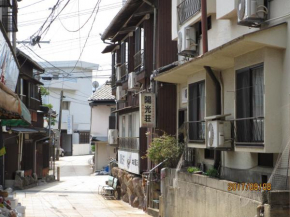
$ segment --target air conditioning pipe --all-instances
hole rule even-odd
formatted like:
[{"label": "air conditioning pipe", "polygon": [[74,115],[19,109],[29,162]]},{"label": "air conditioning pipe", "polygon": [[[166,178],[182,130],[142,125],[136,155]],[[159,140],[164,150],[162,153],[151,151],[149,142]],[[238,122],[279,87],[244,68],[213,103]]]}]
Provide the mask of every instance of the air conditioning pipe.
[{"label": "air conditioning pipe", "polygon": [[[209,52],[208,51],[208,43],[207,24],[207,0],[202,0],[201,3],[201,17],[202,33],[203,53]],[[206,66],[204,66],[204,67],[206,71],[213,81],[215,86],[216,92],[216,115],[217,115],[221,114],[221,87],[220,82],[219,82],[211,68],[212,67]],[[221,163],[221,151],[215,150],[214,151],[214,168],[217,169],[218,169]]]}]

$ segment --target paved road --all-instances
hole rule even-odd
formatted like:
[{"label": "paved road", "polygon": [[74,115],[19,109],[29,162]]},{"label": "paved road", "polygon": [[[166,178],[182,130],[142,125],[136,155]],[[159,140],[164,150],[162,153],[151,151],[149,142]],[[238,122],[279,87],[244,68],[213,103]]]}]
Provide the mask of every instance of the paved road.
[{"label": "paved road", "polygon": [[58,163],[61,169],[61,178],[60,182],[55,182],[47,184],[41,184],[40,186],[22,191],[17,191],[16,195],[22,205],[26,206],[26,217],[43,217],[41,216],[53,217],[57,216],[62,217],[74,216],[92,217],[96,216],[105,217],[115,217],[119,216],[123,217],[132,216],[136,216],[149,217],[142,210],[138,210],[119,200],[106,200],[97,193],[99,185],[103,185],[107,178],[104,176],[95,176],[91,175],[91,168],[88,162],[91,156],[74,156],[72,157],[62,157]]}]

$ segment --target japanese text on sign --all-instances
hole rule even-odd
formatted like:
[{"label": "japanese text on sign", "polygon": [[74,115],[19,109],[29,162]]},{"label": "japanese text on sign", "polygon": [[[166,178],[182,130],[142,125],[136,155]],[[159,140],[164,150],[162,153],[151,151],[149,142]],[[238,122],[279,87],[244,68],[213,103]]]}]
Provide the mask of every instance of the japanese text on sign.
[{"label": "japanese text on sign", "polygon": [[140,101],[140,127],[155,127],[155,94],[151,93],[141,93],[139,103]]}]

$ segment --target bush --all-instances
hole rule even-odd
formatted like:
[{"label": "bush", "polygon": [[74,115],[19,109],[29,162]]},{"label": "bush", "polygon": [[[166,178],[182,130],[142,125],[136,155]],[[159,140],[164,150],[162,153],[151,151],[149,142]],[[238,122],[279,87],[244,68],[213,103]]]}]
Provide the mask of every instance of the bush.
[{"label": "bush", "polygon": [[218,170],[217,170],[213,168],[209,169],[208,169],[206,173],[207,176],[212,177],[218,178],[219,177],[219,173]]},{"label": "bush", "polygon": [[91,145],[91,151],[94,152],[95,152],[95,145]]},{"label": "bush", "polygon": [[196,167],[188,167],[187,170],[189,173],[192,173],[200,171],[200,169]]},{"label": "bush", "polygon": [[148,150],[147,149],[147,154],[146,156],[152,161],[157,164],[167,159],[167,160],[164,164],[164,165],[172,168],[176,167],[180,157],[183,152],[183,144],[179,144],[176,139],[175,137],[165,134],[157,138],[154,138]]}]

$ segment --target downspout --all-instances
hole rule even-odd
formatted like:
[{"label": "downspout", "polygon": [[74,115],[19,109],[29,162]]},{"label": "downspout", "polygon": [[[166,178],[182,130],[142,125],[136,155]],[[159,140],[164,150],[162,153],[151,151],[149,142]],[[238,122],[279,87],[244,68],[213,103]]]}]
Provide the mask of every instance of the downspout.
[{"label": "downspout", "polygon": [[34,150],[33,161],[34,167],[33,165],[34,169],[33,167],[34,170],[34,173],[36,173],[36,144],[40,141],[45,140],[50,138],[51,137],[47,136],[40,139],[36,140],[35,139],[34,146]]},{"label": "downspout", "polygon": [[[201,3],[201,17],[202,33],[203,53],[209,52],[208,51],[208,43],[207,24],[207,2],[206,0],[202,0]],[[220,82],[219,82],[211,68],[212,67],[206,66],[204,66],[204,67],[206,71],[213,81],[215,86],[216,92],[216,115],[221,114],[221,87]],[[214,152],[214,168],[218,170],[221,163],[221,151],[219,151],[215,149]]]}]

